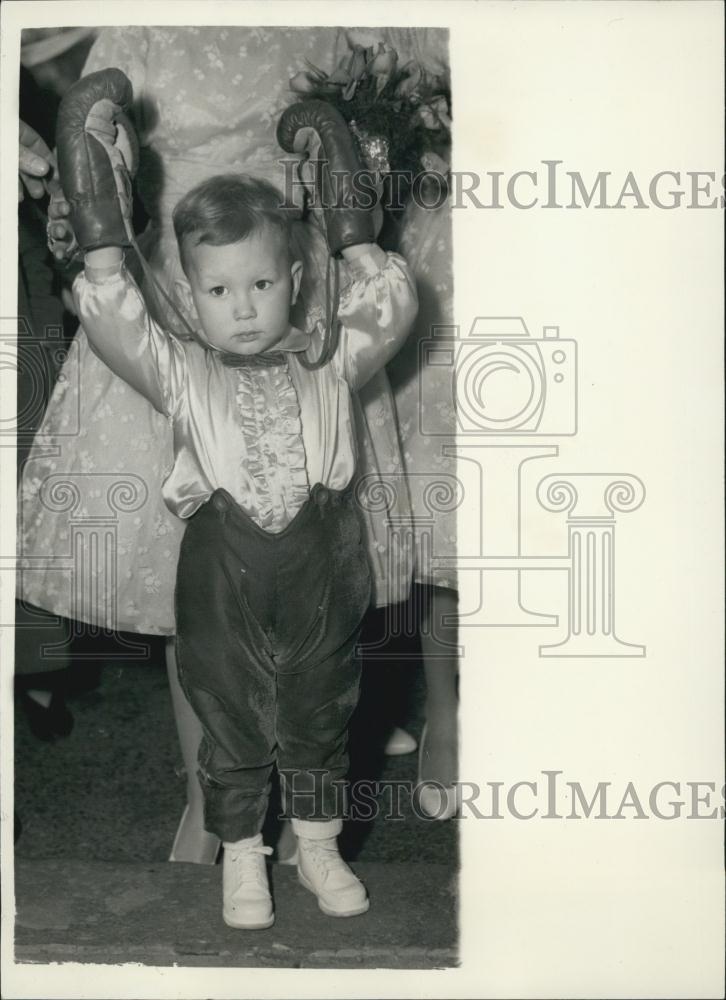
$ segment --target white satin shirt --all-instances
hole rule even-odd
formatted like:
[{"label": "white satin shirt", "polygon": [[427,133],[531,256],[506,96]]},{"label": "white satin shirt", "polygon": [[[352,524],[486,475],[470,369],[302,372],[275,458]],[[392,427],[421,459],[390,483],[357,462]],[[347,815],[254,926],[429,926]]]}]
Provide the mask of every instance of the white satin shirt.
[{"label": "white satin shirt", "polygon": [[341,324],[338,350],[329,365],[311,372],[300,363],[299,356],[318,357],[321,348],[322,322],[309,335],[293,328],[276,349],[285,351],[286,363],[269,367],[228,367],[219,353],[192,340],[183,341],[166,332],[152,319],[136,283],[124,268],[102,271],[88,268],[76,278],[73,290],[78,315],[94,352],[116,373],[169,418],[173,429],[174,463],[161,488],[167,506],[181,518],[189,518],[217,488],[224,488],[256,523],[268,531],[281,531],[294,517],[316,482],[339,491],[350,485],[356,466],[356,439],[351,392],[361,388],[397,352],[408,334],[418,309],[415,283],[403,258],[376,248],[347,264],[353,280],[342,292],[338,316]]}]

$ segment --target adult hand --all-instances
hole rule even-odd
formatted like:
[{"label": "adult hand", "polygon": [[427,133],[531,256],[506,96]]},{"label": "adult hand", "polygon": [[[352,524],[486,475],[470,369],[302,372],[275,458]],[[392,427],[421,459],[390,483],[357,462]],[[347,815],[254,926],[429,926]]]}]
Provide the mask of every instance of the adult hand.
[{"label": "adult hand", "polygon": [[55,158],[42,138],[28,125],[20,119],[19,124],[20,129],[18,198],[19,202],[24,199],[23,184],[33,199],[41,198],[47,191],[49,195],[47,232],[49,248],[58,261],[68,260],[76,246],[73,232],[68,218],[70,207],[63,193],[58,179]]},{"label": "adult hand", "polygon": [[51,170],[54,166],[54,159],[53,155],[44,141],[33,128],[19,120],[19,164],[18,201],[22,201],[24,197],[23,185],[33,199],[42,198],[46,191],[42,179],[50,174]]},{"label": "adult hand", "polygon": [[47,227],[48,247],[57,261],[69,260],[77,246],[69,217],[70,207],[60,186],[55,178],[49,183],[50,200],[48,204],[48,220]]}]

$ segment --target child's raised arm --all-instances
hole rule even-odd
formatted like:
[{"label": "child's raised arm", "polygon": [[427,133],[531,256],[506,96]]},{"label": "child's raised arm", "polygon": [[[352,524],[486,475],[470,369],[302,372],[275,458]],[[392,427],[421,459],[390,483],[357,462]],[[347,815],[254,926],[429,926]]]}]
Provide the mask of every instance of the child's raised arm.
[{"label": "child's raised arm", "polygon": [[369,171],[364,171],[353,138],[341,114],[324,100],[306,100],[287,108],[281,117],[277,130],[278,143],[287,152],[315,154],[317,193],[322,204],[328,246],[332,256],[343,255],[352,281],[344,293],[338,312],[341,329],[340,341],[332,361],[353,389],[359,389],[394,356],[409,333],[417,312],[418,302],[414,281],[403,258],[394,254],[386,254],[376,243],[375,204]]},{"label": "child's raised arm", "polygon": [[174,338],[165,333],[151,318],[139,288],[124,268],[121,251],[116,248],[105,248],[87,254],[85,270],[74,281],[73,294],[76,310],[92,349],[112,371],[148,399],[158,411],[167,415],[173,415],[186,378],[186,357],[182,345]]},{"label": "child's raised arm", "polygon": [[344,255],[351,282],[343,291],[337,317],[341,325],[339,346],[334,361],[342,376],[354,390],[359,390],[395,356],[409,335],[418,311],[418,302],[415,280],[403,258],[399,254],[386,253],[377,245],[352,248],[360,252],[352,256],[349,250]]},{"label": "child's raised arm", "polygon": [[130,82],[119,69],[107,69],[85,76],[66,93],[60,106],[57,127],[58,161],[62,186],[70,206],[70,219],[78,244],[85,253],[86,270],[74,282],[74,299],[78,315],[94,352],[119,376],[144,395],[160,413],[172,414],[185,376],[185,353],[180,344],[163,332],[152,320],[137,286],[123,268],[123,248],[133,244],[131,182],[137,159],[137,145],[134,131],[127,114],[133,96]]}]

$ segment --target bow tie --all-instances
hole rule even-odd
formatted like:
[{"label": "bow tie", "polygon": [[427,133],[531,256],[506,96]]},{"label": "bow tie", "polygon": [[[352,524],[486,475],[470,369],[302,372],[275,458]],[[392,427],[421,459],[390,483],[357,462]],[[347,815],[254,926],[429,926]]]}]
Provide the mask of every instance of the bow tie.
[{"label": "bow tie", "polygon": [[286,354],[282,351],[271,352],[252,355],[239,355],[232,353],[220,352],[220,359],[223,365],[234,368],[248,367],[252,368],[256,367],[260,367],[264,368],[282,365],[286,363]]}]

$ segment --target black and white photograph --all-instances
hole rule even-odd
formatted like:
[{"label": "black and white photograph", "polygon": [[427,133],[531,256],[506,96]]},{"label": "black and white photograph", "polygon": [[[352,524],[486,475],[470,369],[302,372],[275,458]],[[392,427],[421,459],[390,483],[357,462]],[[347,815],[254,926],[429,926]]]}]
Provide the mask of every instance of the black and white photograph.
[{"label": "black and white photograph", "polygon": [[7,997],[719,997],[724,991],[723,794],[723,5],[711,2],[349,2],[8,2],[2,12],[2,534],[2,960]]},{"label": "black and white photograph", "polygon": [[[188,907],[211,906],[201,935],[174,927],[207,962],[298,963],[409,963],[450,964],[456,959],[456,815],[457,697],[454,458],[445,455],[441,421],[433,437],[419,431],[419,328],[451,324],[451,230],[446,191],[451,112],[447,30],[430,27],[361,31],[323,27],[129,27],[26,29],[21,36],[21,152],[30,162],[20,213],[24,340],[18,366],[20,433],[34,439],[19,464],[16,807],[18,884],[36,868],[36,836],[53,825],[57,840],[41,864],[66,901],[77,860],[99,867],[98,901],[79,895],[77,916],[127,907],[143,870],[145,910],[155,925],[188,880]],[[382,895],[401,897],[386,920],[373,916],[370,939],[353,919],[367,913],[376,881]],[[152,959],[162,955],[132,904],[127,945]],[[413,889],[419,918],[396,947],[390,947],[391,922]],[[423,498],[444,490],[432,540]],[[32,955],[46,934],[26,935],[21,914],[18,945]],[[107,929],[109,955],[120,955],[115,914]],[[416,888],[414,861],[428,865],[425,885]],[[371,869],[366,886],[345,859]],[[351,727],[355,776],[346,788]],[[408,473],[422,480],[416,497],[408,488]],[[168,962],[183,954],[169,938]],[[219,945],[206,941],[218,923]]]}]

